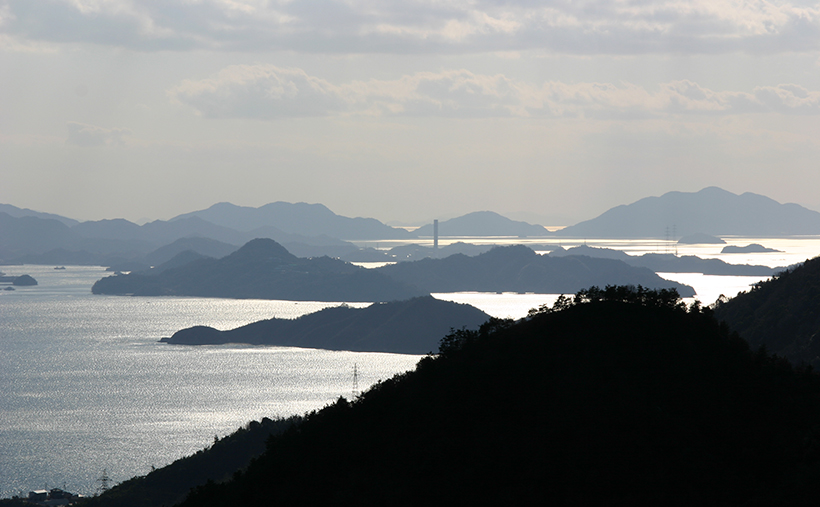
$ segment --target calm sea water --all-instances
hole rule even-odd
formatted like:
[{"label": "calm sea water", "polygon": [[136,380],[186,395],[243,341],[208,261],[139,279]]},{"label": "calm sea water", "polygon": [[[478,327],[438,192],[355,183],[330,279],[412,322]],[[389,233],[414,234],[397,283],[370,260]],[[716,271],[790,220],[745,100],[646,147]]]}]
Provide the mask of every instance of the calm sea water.
[{"label": "calm sea water", "polygon": [[[8,274],[32,274],[41,285],[0,292],[0,498],[35,489],[64,486],[71,492],[93,494],[104,469],[116,483],[197,451],[255,418],[301,414],[352,393],[352,368],[356,364],[361,388],[414,367],[420,356],[233,345],[188,347],[158,343],[158,339],[185,327],[202,324],[225,330],[270,317],[294,318],[334,303],[188,298],[146,298],[91,295],[92,282],[108,274],[98,267],[69,267],[64,271],[42,266],[0,266]],[[720,254],[721,245],[679,247],[678,253],[720,258],[727,262],[785,266],[820,254],[819,238],[730,238],[728,243],[742,245],[754,242],[785,251],[766,254]],[[467,293],[435,294],[441,299],[471,304],[496,317],[522,318],[530,308],[553,303],[558,294]],[[693,285],[702,303],[711,304],[721,293],[731,297],[764,277],[730,277],[664,273],[660,276]],[[563,240],[565,248],[580,243],[625,250],[632,254],[669,251],[675,246],[655,241]]]},{"label": "calm sea water", "polygon": [[414,367],[420,356],[389,354],[339,352],[292,348],[237,346],[184,347],[156,342],[183,327],[201,324],[227,329],[265,318],[294,317],[326,307],[329,303],[188,298],[139,298],[90,295],[91,283],[105,274],[100,268],[70,267],[64,271],[39,266],[1,267],[8,274],[30,273],[41,285],[0,293],[0,498],[35,489],[65,486],[70,492],[94,493],[103,470],[116,482],[150,471],[196,451],[254,419],[305,413],[343,396],[351,397],[353,365],[357,365],[360,389]]}]

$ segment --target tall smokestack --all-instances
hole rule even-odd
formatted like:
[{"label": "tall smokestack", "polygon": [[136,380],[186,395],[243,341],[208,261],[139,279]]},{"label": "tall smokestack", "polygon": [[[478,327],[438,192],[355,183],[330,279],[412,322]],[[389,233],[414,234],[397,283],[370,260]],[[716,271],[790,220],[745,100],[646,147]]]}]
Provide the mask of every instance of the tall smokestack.
[{"label": "tall smokestack", "polygon": [[433,248],[434,246],[434,250],[437,254],[438,246],[438,220],[434,219],[433,227],[434,243]]}]

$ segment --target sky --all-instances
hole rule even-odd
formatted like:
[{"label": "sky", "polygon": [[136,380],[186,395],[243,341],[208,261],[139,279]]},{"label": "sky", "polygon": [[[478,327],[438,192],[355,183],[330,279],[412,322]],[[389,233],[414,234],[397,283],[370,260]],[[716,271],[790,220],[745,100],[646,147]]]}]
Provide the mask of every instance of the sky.
[{"label": "sky", "polygon": [[545,225],[568,225],[647,196],[717,186],[735,193],[753,192],[820,211],[820,1],[740,0],[472,0],[311,0],[0,0],[0,202],[85,220],[109,218],[164,219],[226,201],[249,207],[276,201],[323,203],[336,213],[410,225],[486,209]]}]

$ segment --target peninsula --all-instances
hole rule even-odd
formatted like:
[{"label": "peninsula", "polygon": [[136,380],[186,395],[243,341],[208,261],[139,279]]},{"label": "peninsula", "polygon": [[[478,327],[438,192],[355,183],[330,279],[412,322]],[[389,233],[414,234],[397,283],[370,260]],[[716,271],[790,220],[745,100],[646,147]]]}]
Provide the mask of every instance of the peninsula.
[{"label": "peninsula", "polygon": [[329,308],[294,319],[272,319],[255,322],[232,330],[221,331],[205,326],[196,326],[178,331],[170,337],[160,340],[172,344],[201,345],[209,344],[240,343],[367,352],[380,352],[414,354],[426,354],[437,350],[440,338],[452,329],[477,328],[491,317],[485,313],[469,305],[439,300],[428,295],[403,301],[375,304],[365,308],[353,308],[345,305]]}]

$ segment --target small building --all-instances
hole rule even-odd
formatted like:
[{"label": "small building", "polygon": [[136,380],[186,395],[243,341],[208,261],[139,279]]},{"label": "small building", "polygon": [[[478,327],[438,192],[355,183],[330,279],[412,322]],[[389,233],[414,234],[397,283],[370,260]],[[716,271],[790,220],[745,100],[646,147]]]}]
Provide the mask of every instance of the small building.
[{"label": "small building", "polygon": [[30,491],[28,495],[28,500],[32,502],[43,502],[47,500],[49,492],[46,490],[36,490],[34,491]]}]

